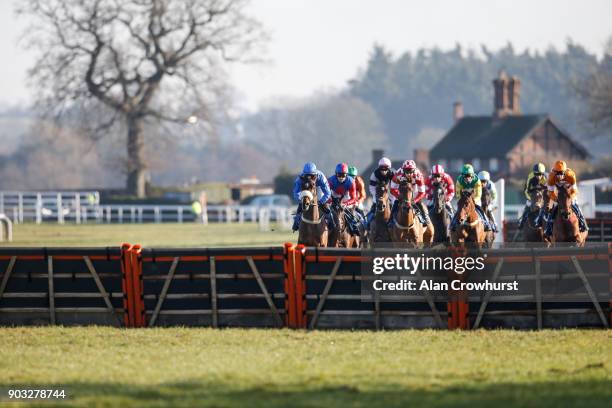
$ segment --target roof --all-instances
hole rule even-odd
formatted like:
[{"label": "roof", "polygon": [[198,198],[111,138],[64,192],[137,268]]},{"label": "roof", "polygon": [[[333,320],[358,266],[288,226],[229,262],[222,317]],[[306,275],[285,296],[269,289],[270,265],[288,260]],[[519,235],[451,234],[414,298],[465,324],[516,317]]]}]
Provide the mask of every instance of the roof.
[{"label": "roof", "polygon": [[503,157],[525,137],[541,124],[548,119],[548,115],[537,114],[535,115],[509,116],[502,118],[496,118],[492,116],[467,116],[460,119],[438,143],[431,150],[430,157]]}]

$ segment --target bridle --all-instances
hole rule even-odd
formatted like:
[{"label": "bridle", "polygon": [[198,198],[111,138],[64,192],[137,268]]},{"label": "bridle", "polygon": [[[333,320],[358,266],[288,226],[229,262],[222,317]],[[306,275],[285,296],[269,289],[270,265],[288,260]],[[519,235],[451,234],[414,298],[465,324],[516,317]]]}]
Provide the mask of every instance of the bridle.
[{"label": "bridle", "polygon": [[[465,217],[458,219],[460,220],[459,225],[460,223],[460,226],[470,227],[474,227],[480,223],[481,221],[479,217],[478,218],[477,216],[475,221],[469,222],[467,220],[469,217],[469,213],[464,216]],[[468,207],[469,203],[466,201],[471,199],[470,195],[466,195],[461,198],[462,201],[463,199],[463,205],[459,206],[461,207],[459,214],[460,218],[465,212],[466,214]],[[473,198],[471,201],[472,201],[473,204]],[[475,202],[473,205],[475,206]]]},{"label": "bridle", "polygon": [[[406,194],[400,198],[397,199],[401,202],[398,204],[410,211],[412,203],[409,199],[409,197],[412,193],[408,186],[409,186],[408,182],[403,182],[400,186],[400,194],[403,186],[406,190],[405,192]],[[394,225],[399,229],[406,230],[410,230],[414,228],[415,222],[415,216],[414,216],[411,224],[407,226],[400,225],[397,219],[397,214],[393,219]]]},{"label": "bridle", "polygon": [[[308,224],[320,224],[323,218],[323,215],[320,216],[318,220],[310,220],[305,218],[304,214],[312,207],[318,207],[318,204],[314,198],[312,191],[306,189],[301,191],[298,196],[302,204],[301,222],[302,221]],[[308,197],[309,201],[307,205],[304,204],[304,200]]]}]

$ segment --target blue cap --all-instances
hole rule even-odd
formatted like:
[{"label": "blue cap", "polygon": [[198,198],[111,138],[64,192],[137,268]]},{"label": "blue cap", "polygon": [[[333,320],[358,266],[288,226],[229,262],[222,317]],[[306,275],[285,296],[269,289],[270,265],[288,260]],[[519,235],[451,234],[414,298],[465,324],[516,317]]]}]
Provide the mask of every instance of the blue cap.
[{"label": "blue cap", "polygon": [[303,170],[303,174],[315,174],[317,173],[317,169],[315,164],[312,162],[307,162],[304,166]]}]

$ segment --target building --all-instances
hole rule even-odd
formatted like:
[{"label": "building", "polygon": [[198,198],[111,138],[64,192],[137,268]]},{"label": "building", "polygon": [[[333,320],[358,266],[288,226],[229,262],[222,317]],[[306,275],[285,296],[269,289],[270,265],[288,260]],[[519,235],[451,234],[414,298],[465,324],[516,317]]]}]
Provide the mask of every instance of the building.
[{"label": "building", "polygon": [[477,171],[484,170],[491,172],[494,178],[512,176],[540,161],[550,167],[553,161],[560,158],[569,162],[588,159],[591,155],[580,145],[547,114],[522,114],[520,107],[520,80],[516,76],[510,77],[502,70],[498,77],[493,80],[494,92],[494,113],[489,116],[464,116],[461,102],[456,102],[453,109],[454,125],[448,132],[429,152],[429,164],[440,163],[450,172],[456,174],[464,163],[471,163]]}]

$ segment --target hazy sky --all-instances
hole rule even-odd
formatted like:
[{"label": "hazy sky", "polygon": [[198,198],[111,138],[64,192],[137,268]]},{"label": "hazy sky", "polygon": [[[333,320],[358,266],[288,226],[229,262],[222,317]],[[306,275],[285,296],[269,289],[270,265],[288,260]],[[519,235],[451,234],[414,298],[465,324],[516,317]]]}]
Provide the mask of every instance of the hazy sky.
[{"label": "hazy sky", "polygon": [[[562,48],[569,37],[600,55],[607,36],[612,35],[612,0],[508,0],[504,1],[480,0],[443,1],[439,0],[254,0],[251,9],[269,31],[272,37],[267,56],[272,62],[265,65],[232,68],[233,83],[242,95],[242,106],[253,109],[271,101],[278,96],[305,96],[317,91],[340,88],[364,66],[373,44],[380,43],[396,54],[422,47],[437,46],[445,49],[454,47],[457,42],[466,47],[478,47],[482,42],[490,48],[500,48],[510,40],[518,51],[527,48],[543,50],[552,45]],[[0,104],[5,105],[28,102],[30,98],[25,82],[26,70],[33,60],[32,56],[15,44],[25,23],[13,17],[13,0],[0,0],[0,51],[3,56],[0,66]]]}]

